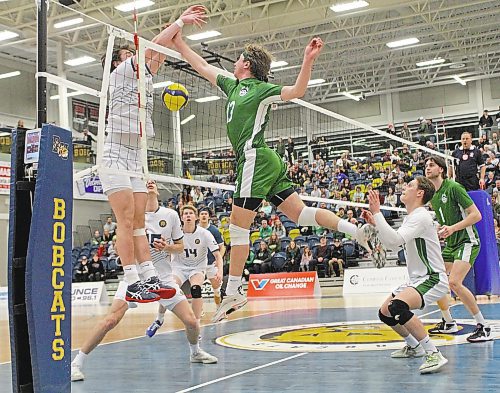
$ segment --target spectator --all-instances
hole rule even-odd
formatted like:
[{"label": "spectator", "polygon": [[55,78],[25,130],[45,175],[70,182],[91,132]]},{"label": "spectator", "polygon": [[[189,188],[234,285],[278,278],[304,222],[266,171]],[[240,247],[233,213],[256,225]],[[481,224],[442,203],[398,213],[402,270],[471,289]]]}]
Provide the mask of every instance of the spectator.
[{"label": "spectator", "polygon": [[329,268],[329,262],[331,258],[331,252],[330,248],[327,243],[326,238],[324,236],[320,238],[320,243],[317,247],[315,252],[314,259],[310,261],[310,271],[317,270],[317,267],[321,265],[324,271],[327,272]]},{"label": "spectator", "polygon": [[355,225],[359,224],[354,215],[354,211],[352,209],[348,209],[350,210],[347,210],[346,217],[345,219],[349,222]]},{"label": "spectator", "polygon": [[500,179],[498,179],[495,181],[495,185],[492,191],[494,193],[500,193]]},{"label": "spectator", "polygon": [[494,228],[497,241],[498,240],[500,240],[500,226],[499,228],[498,218],[494,218]]},{"label": "spectator", "polygon": [[352,201],[355,202],[360,203],[364,202],[365,198],[365,194],[361,191],[361,187],[359,185],[355,187],[355,191],[353,194]]},{"label": "spectator", "polygon": [[[456,181],[464,186],[467,191],[477,190],[480,188],[484,189],[485,185],[485,175],[486,167],[485,167],[482,155],[476,147],[472,143],[472,135],[468,131],[461,134],[461,146],[452,153],[452,155],[455,159]],[[451,167],[447,176],[452,177]],[[480,175],[478,179],[478,167],[480,171]]]},{"label": "spectator", "polygon": [[403,177],[399,177],[397,180],[397,182],[395,185],[395,192],[397,195],[401,195],[403,191],[406,184]]},{"label": "spectator", "polygon": [[102,238],[103,242],[108,243],[112,240],[114,235],[111,235],[111,234],[108,229],[104,229],[103,232]]},{"label": "spectator", "polygon": [[88,261],[86,256],[83,256],[78,265],[75,271],[75,281],[78,282],[83,282],[88,281],[89,277],[89,268]]},{"label": "spectator", "polygon": [[490,173],[489,171],[485,180],[485,188],[487,189],[494,186],[495,184],[495,173],[490,171]]},{"label": "spectator", "polygon": [[491,132],[491,128],[493,125],[493,118],[488,114],[488,110],[485,109],[482,116],[480,117],[479,122],[479,128],[483,130],[484,134],[487,134],[490,130]]},{"label": "spectator", "polygon": [[302,253],[302,255],[300,263],[300,270],[303,271],[309,271],[310,267],[310,263],[313,258],[313,256],[309,246],[307,245],[306,245]]},{"label": "spectator", "polygon": [[288,139],[287,149],[288,159],[288,160],[291,166],[292,165],[295,159],[295,151],[294,147],[295,145],[293,140],[290,136]]},{"label": "spectator", "polygon": [[344,250],[343,245],[339,238],[335,238],[331,247],[331,258],[329,262],[329,268],[328,275],[331,276],[334,272],[336,277],[340,277],[343,273],[344,267]]},{"label": "spectator", "polygon": [[317,198],[321,197],[321,191],[319,190],[317,185],[315,185],[314,184],[313,189],[311,192],[311,196]]},{"label": "spectator", "polygon": [[286,231],[280,220],[279,219],[275,221],[273,226],[272,227],[273,232],[276,233],[279,238],[282,238],[286,236]]},{"label": "spectator", "polygon": [[273,232],[269,239],[268,243],[268,247],[271,255],[272,257],[276,252],[280,252],[281,250],[281,242],[278,236],[275,232]]},{"label": "spectator", "polygon": [[500,129],[500,104],[499,106],[499,110],[495,117],[495,120],[498,128]]},{"label": "spectator", "polygon": [[293,271],[295,272],[300,270],[300,259],[301,255],[300,250],[297,246],[294,240],[291,240],[290,244],[287,246],[286,251],[286,269],[288,272]]},{"label": "spectator", "polygon": [[412,141],[411,131],[409,128],[407,123],[405,122],[404,122],[400,132],[401,133],[401,137],[407,140]]},{"label": "spectator", "polygon": [[419,120],[419,127],[417,136],[419,144],[423,146],[425,146],[428,139],[429,129],[429,125],[427,121],[424,117],[419,117],[418,122]]},{"label": "spectator", "polygon": [[285,143],[281,137],[280,136],[276,145],[276,151],[278,155],[282,158],[286,157],[285,156],[285,152],[286,148]]},{"label": "spectator", "polygon": [[103,241],[99,244],[99,246],[96,252],[96,253],[99,258],[108,256],[107,255],[107,242]]},{"label": "spectator", "polygon": [[266,221],[265,219],[261,221],[261,226],[259,230],[259,232],[260,238],[266,241],[271,237],[272,233],[272,229],[268,224],[267,219]]},{"label": "spectator", "polygon": [[204,201],[204,197],[201,191],[200,187],[195,187],[195,188],[191,190],[191,199],[195,205],[195,206]]},{"label": "spectator", "polygon": [[261,241],[259,245],[259,249],[256,253],[255,258],[253,262],[253,269],[255,274],[266,273],[271,271],[271,255],[269,251],[267,243],[265,241]]},{"label": "spectator", "polygon": [[89,281],[99,281],[104,280],[104,267],[97,253],[95,253],[92,258],[89,268],[89,276],[88,274]]},{"label": "spectator", "polygon": [[114,237],[111,242],[111,243],[108,248],[108,258],[111,259],[115,258],[115,260],[118,256],[118,254],[116,246],[116,237]]},{"label": "spectator", "polygon": [[[254,266],[255,254],[252,248],[253,247],[250,247],[249,252],[249,254],[245,264],[245,268],[243,272],[243,276],[246,281],[249,281],[249,277],[250,273],[254,273],[255,275],[255,271],[253,267]],[[224,275],[228,275],[229,273],[229,264],[224,265]]]},{"label": "spectator", "polygon": [[91,245],[95,246],[100,244],[102,240],[102,237],[99,231],[100,230],[95,230],[93,238],[91,240]]},{"label": "spectator", "polygon": [[262,205],[259,210],[259,211],[263,211],[266,215],[266,216],[270,216],[273,209],[272,205],[267,201],[265,199],[262,203]]},{"label": "spectator", "polygon": [[391,187],[388,188],[388,193],[385,197],[384,202],[385,205],[389,206],[396,207],[397,203],[397,196],[394,192],[394,189]]},{"label": "spectator", "polygon": [[111,216],[110,215],[107,219],[106,223],[103,226],[103,230],[106,231],[106,230],[109,231],[110,235],[113,236],[116,234],[117,225],[113,220]]},{"label": "spectator", "polygon": [[96,140],[93,134],[89,132],[89,130],[85,128],[84,130],[83,128],[83,132],[82,134],[80,143],[90,146],[91,146],[93,141],[95,142]]},{"label": "spectator", "polygon": [[228,197],[223,203],[223,207],[222,205],[223,211],[230,213],[232,210],[233,199],[232,197]]}]

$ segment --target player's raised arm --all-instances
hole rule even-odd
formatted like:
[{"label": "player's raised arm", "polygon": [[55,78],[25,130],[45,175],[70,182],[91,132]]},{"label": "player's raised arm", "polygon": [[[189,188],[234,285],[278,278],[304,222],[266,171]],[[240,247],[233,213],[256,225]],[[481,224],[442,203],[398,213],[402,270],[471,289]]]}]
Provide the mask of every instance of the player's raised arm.
[{"label": "player's raised arm", "polygon": [[218,68],[207,63],[205,59],[204,59],[194,51],[190,47],[183,39],[180,33],[174,35],[173,42],[176,48],[191,66],[201,75],[214,85],[217,85],[217,76],[225,71]]},{"label": "player's raised arm", "polygon": [[295,83],[293,86],[284,86],[281,92],[281,100],[286,101],[303,97],[307,89],[308,83],[311,77],[312,69],[315,61],[321,52],[324,44],[320,37],[315,37],[310,41],[305,50],[302,66]]},{"label": "player's raised arm", "polygon": [[380,240],[384,246],[390,249],[394,249],[406,243],[402,236],[387,223],[383,215],[380,210],[380,201],[378,193],[372,190],[368,194],[368,199],[371,213],[373,214],[373,218],[376,224],[376,227],[378,231],[378,236]]}]

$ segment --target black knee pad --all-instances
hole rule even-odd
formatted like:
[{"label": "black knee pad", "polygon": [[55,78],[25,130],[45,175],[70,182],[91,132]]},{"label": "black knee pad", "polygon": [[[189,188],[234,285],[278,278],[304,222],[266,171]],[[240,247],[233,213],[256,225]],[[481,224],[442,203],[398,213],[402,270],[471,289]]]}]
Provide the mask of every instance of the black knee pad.
[{"label": "black knee pad", "polygon": [[270,202],[277,207],[283,202],[291,195],[295,193],[295,189],[293,188],[289,188],[276,194],[270,198],[269,199]]},{"label": "black knee pad", "polygon": [[234,198],[232,203],[236,206],[249,210],[256,212],[257,212],[259,208],[262,203],[262,199],[260,198],[253,198],[250,197],[246,198]]},{"label": "black knee pad", "polygon": [[202,296],[202,290],[201,286],[197,285],[192,285],[191,288],[191,295],[193,299],[201,298]]},{"label": "black knee pad", "polygon": [[388,309],[390,313],[400,325],[404,325],[412,318],[414,314],[410,310],[409,305],[405,302],[401,300],[397,299],[393,299],[388,305]]},{"label": "black knee pad", "polygon": [[385,316],[380,309],[378,315],[380,320],[384,323],[389,326],[395,326],[399,323],[398,322],[394,317],[391,317]]}]

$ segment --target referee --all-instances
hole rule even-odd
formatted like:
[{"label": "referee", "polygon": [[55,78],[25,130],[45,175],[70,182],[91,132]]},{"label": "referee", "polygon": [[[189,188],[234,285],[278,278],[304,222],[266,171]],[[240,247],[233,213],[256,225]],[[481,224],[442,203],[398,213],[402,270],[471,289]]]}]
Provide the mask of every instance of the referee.
[{"label": "referee", "polygon": [[[467,191],[471,191],[485,188],[485,177],[486,167],[480,150],[476,146],[472,145],[472,136],[470,132],[463,132],[461,136],[461,142],[462,146],[455,150],[452,155],[455,159],[456,181],[464,186]],[[478,167],[480,171],[480,176],[478,179]],[[451,172],[448,177],[452,177]]]}]

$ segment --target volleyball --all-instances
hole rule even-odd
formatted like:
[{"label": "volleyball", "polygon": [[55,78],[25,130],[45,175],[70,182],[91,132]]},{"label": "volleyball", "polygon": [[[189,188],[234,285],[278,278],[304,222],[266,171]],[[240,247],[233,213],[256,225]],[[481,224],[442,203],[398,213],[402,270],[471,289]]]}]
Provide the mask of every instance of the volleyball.
[{"label": "volleyball", "polygon": [[189,94],[186,88],[182,84],[174,83],[167,86],[164,90],[162,96],[163,102],[166,107],[171,111],[178,111],[186,106],[188,102]]}]

